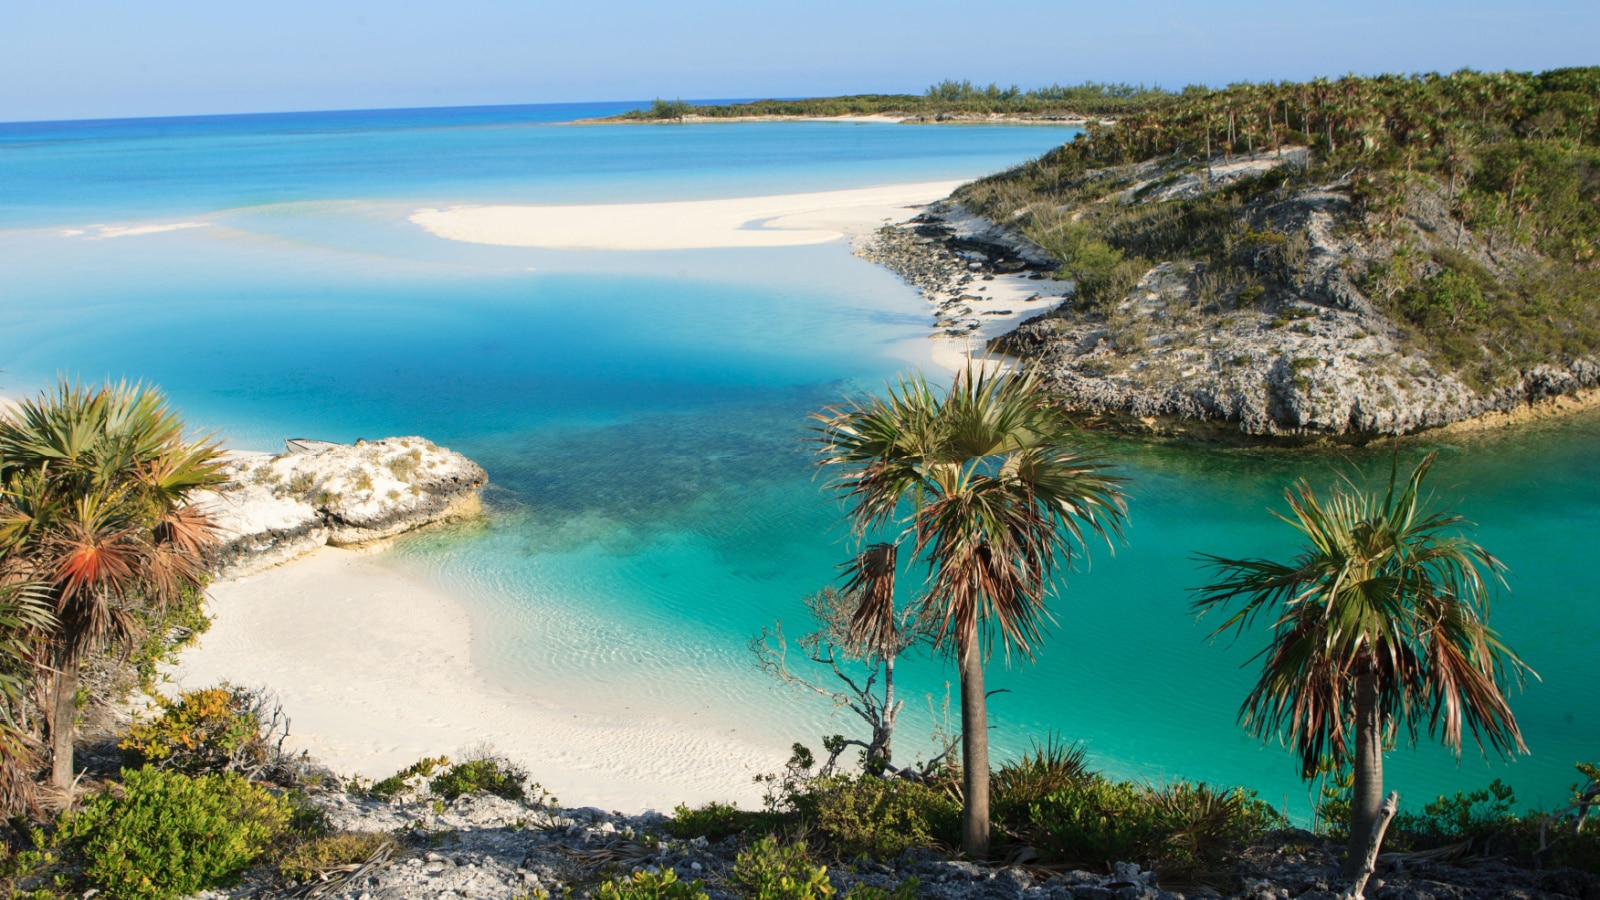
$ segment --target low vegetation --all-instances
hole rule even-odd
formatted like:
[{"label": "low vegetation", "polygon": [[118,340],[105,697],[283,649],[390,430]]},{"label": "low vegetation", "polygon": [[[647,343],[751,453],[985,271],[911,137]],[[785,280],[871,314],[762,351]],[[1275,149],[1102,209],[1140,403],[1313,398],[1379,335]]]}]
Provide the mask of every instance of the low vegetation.
[{"label": "low vegetation", "polygon": [[759,116],[823,117],[855,115],[907,116],[928,119],[994,115],[1057,119],[1118,116],[1158,108],[1204,89],[1190,87],[1179,93],[1142,85],[1088,82],[1067,86],[1058,85],[1026,90],[1014,86],[976,86],[969,81],[946,80],[930,87],[922,94],[874,94],[783,100],[772,99],[721,105],[693,105],[680,100],[655,100],[650,107],[615,117],[622,120],[670,120],[693,116],[708,118],[737,118]]}]

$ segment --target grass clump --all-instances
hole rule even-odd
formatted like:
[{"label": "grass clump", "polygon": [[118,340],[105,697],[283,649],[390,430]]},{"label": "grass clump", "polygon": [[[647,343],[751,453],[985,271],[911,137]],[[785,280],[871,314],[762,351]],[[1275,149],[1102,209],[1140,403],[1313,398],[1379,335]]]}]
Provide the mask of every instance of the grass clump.
[{"label": "grass clump", "polygon": [[84,878],[94,887],[115,897],[133,900],[167,900],[229,883],[252,866],[290,826],[292,805],[234,773],[193,776],[147,767],[126,771],[120,795],[108,792],[92,797],[81,811],[64,819],[59,837],[62,845],[82,852]]},{"label": "grass clump", "polygon": [[393,840],[387,835],[379,833],[348,832],[313,837],[295,844],[280,856],[276,864],[278,872],[286,878],[299,882],[307,882],[339,867],[363,864],[384,848],[393,844]]},{"label": "grass clump", "polygon": [[353,789],[377,799],[390,801],[404,793],[417,790],[437,771],[449,766],[449,759],[445,756],[438,757],[425,757],[387,777],[369,785],[354,784]]}]

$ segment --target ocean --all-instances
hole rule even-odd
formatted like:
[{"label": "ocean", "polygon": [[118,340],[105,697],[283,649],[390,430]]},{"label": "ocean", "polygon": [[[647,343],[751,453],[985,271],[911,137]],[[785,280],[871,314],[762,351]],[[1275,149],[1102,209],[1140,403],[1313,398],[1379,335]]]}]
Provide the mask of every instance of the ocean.
[{"label": "ocean", "polygon": [[[735,723],[779,747],[854,726],[823,705],[777,689],[752,663],[749,638],[780,619],[790,635],[805,631],[802,597],[832,582],[850,549],[840,515],[811,466],[808,414],[914,367],[946,378],[928,362],[929,309],[909,287],[836,244],[784,248],[630,252],[562,251],[470,245],[438,239],[406,220],[415,209],[467,203],[608,203],[720,198],[975,177],[1025,161],[1072,137],[1068,128],[785,122],[650,127],[565,124],[632,106],[587,104],[0,125],[0,390],[32,390],[58,377],[143,380],[166,390],[191,423],[238,448],[270,450],[292,435],[335,440],[416,433],[477,459],[491,474],[484,520],[408,537],[378,559],[452,592],[473,615],[475,663],[499,684],[569,703]],[[1052,736],[1085,743],[1095,763],[1116,776],[1245,785],[1304,819],[1309,801],[1290,753],[1245,735],[1235,721],[1263,635],[1210,642],[1188,605],[1205,576],[1193,554],[1289,555],[1293,534],[1269,515],[1296,477],[1321,485],[1388,472],[1389,448],[1323,453],[1166,445],[1090,435],[1129,481],[1131,527],[1114,553],[1102,545],[1057,584],[1053,627],[1033,662],[996,652],[991,665],[993,741],[1001,758]],[[1600,628],[1588,572],[1600,530],[1600,417],[1585,415],[1508,432],[1407,441],[1400,462],[1438,451],[1437,493],[1479,524],[1473,535],[1511,567],[1491,621],[1541,677],[1511,699],[1533,754],[1509,763],[1484,761],[1470,745],[1459,762],[1434,744],[1390,753],[1387,777],[1411,805],[1503,777],[1526,803],[1556,804],[1600,743],[1592,637]],[[943,657],[926,652],[906,665],[907,717],[899,747],[924,748],[955,672]]]}]

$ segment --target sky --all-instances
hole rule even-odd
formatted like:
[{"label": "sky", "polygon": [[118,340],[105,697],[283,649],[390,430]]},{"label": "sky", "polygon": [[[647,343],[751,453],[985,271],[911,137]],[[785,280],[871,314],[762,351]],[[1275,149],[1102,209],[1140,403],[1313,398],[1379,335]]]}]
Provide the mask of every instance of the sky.
[{"label": "sky", "polygon": [[844,93],[919,92],[945,77],[1026,87],[1097,80],[1181,86],[1363,73],[1550,68],[1600,64],[1600,3],[1595,0],[1346,0],[1337,4],[1230,0],[1145,2],[868,0],[622,2],[618,0],[274,0],[268,3],[165,0],[0,0],[0,122],[284,111],[631,100],[818,96]]}]

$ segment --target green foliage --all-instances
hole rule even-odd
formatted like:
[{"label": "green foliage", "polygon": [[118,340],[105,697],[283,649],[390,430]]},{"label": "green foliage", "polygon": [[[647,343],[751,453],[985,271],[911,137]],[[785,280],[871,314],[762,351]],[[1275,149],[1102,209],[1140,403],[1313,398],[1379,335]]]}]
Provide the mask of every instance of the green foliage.
[{"label": "green foliage", "polygon": [[390,776],[367,786],[357,783],[353,785],[352,789],[378,799],[387,801],[392,800],[404,792],[415,789],[422,782],[432,777],[434,772],[449,765],[449,757],[441,756],[432,758],[423,758]]},{"label": "green foliage", "polygon": [[1468,840],[1482,849],[1486,840],[1497,833],[1503,833],[1517,822],[1514,791],[1499,779],[1495,779],[1486,789],[1459,792],[1450,797],[1441,796],[1425,805],[1421,814],[1402,812],[1397,815],[1391,827],[1413,847],[1434,847]]},{"label": "green foliage", "polygon": [[133,613],[140,627],[134,630],[135,637],[126,646],[126,654],[143,690],[154,694],[159,665],[174,662],[179,651],[189,646],[210,628],[212,621],[204,610],[205,598],[202,588],[182,588],[164,605],[139,609]]},{"label": "green foliage", "polygon": [[650,108],[642,113],[642,117],[656,120],[679,119],[695,112],[695,107],[681,99],[675,99],[670,101],[656,98],[652,103]]},{"label": "green foliage", "polygon": [[913,875],[889,890],[864,884],[858,884],[849,889],[844,895],[845,900],[914,900],[918,895],[920,880]]},{"label": "green foliage", "polygon": [[76,848],[84,857],[83,874],[92,885],[116,897],[138,900],[181,897],[207,887],[225,884],[247,870],[289,826],[290,804],[233,773],[193,777],[148,767],[126,771],[121,797],[108,793],[92,797],[81,811],[62,821],[61,844]]},{"label": "green foliage", "polygon": [[279,873],[286,878],[299,882],[307,882],[336,867],[360,864],[370,859],[385,846],[394,843],[386,834],[366,832],[346,832],[335,834],[314,836],[295,844],[283,852],[275,864]]},{"label": "green foliage", "polygon": [[991,816],[996,822],[1011,823],[1025,820],[1030,807],[1057,791],[1093,777],[1087,763],[1087,753],[1083,745],[1067,743],[1050,734],[1043,744],[1035,743],[1033,750],[1000,767],[991,777]]},{"label": "green foliage", "polygon": [[617,117],[626,120],[650,120],[676,118],[690,114],[711,118],[728,118],[762,116],[784,116],[899,115],[931,119],[950,116],[998,114],[1054,118],[1116,115],[1156,108],[1171,102],[1177,95],[1157,87],[1089,82],[1070,86],[1055,85],[1031,90],[996,85],[976,86],[969,81],[946,80],[929,87],[924,94],[871,94],[787,100],[768,99],[727,105],[692,105],[680,100],[655,100],[649,109],[630,112]]},{"label": "green foliage", "polygon": [[892,860],[911,848],[932,849],[959,845],[961,804],[949,794],[924,784],[901,779],[838,775],[815,779],[795,802],[795,809],[810,827],[812,835],[838,857],[851,858],[863,855],[882,860]]},{"label": "green foliage", "polygon": [[682,804],[676,806],[672,819],[667,822],[665,827],[669,834],[680,839],[702,838],[715,842],[750,829],[770,817],[759,813],[739,810],[736,804],[726,804],[714,801],[693,810]]},{"label": "green foliage", "polygon": [[658,874],[645,871],[636,872],[626,879],[618,879],[602,884],[595,893],[596,900],[708,900],[709,896],[706,890],[704,881],[698,879],[690,883],[679,882],[675,870],[668,869]]},{"label": "green foliage", "polygon": [[756,842],[737,856],[730,880],[741,895],[752,900],[823,900],[833,895],[834,889],[828,878],[826,867],[811,863],[805,843],[799,842],[784,846],[771,836]]},{"label": "green foliage", "polygon": [[130,728],[118,746],[127,753],[133,765],[151,765],[192,775],[221,771],[258,771],[269,764],[274,748],[268,743],[260,713],[261,697],[253,690],[225,685],[186,692],[174,700],[162,699],[163,714],[154,721],[137,724]]},{"label": "green foliage", "polygon": [[463,795],[482,791],[510,800],[520,801],[526,798],[525,784],[529,773],[505,758],[485,756],[464,761],[449,768],[429,782],[431,792],[450,802]]},{"label": "green foliage", "polygon": [[1284,824],[1282,817],[1247,789],[1219,791],[1202,784],[1179,782],[1161,789],[1094,776],[1070,783],[1029,806],[1020,829],[1043,860],[1100,869],[1117,860],[1136,860],[1166,874],[1210,871],[1221,867],[1224,859],[1252,838]]}]

